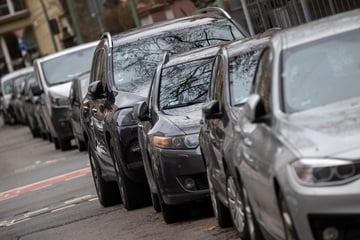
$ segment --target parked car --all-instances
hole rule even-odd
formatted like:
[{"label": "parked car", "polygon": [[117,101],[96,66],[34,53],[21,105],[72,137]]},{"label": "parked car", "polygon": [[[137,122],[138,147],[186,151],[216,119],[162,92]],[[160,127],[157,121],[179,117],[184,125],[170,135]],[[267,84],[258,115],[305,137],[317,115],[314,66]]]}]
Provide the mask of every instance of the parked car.
[{"label": "parked car", "polygon": [[253,92],[248,98],[243,108],[244,117],[239,120],[240,139],[233,141],[233,147],[239,150],[234,159],[245,209],[246,217],[256,231],[252,235],[262,234],[269,239],[359,239],[360,209],[360,181],[359,177],[360,141],[360,100],[358,75],[360,77],[360,9],[313,22],[276,34],[262,53],[255,78],[255,87]]},{"label": "parked car", "polygon": [[226,227],[233,225],[240,235],[243,240],[249,238],[249,230],[245,220],[244,208],[239,196],[235,194],[240,193],[237,181],[236,168],[234,160],[238,149],[233,146],[233,142],[235,138],[239,138],[238,122],[242,116],[240,110],[243,106],[250,92],[252,86],[256,68],[261,52],[272,36],[274,32],[268,32],[232,43],[223,47],[220,52],[214,67],[214,72],[209,93],[208,100],[203,106],[202,127],[200,133],[200,144],[205,163],[213,208],[219,226]]},{"label": "parked car", "polygon": [[238,25],[227,13],[218,9],[209,9],[208,11],[184,18],[172,20],[132,30],[113,36],[104,33],[95,52],[91,73],[89,90],[82,104],[82,118],[89,140],[89,153],[95,184],[100,202],[104,206],[108,206],[114,203],[114,195],[116,191],[113,184],[117,182],[125,208],[131,210],[142,206],[150,201],[149,191],[137,137],[137,121],[133,115],[133,106],[138,102],[146,99],[152,78],[158,63],[166,51],[172,54],[179,53],[225,41],[243,38],[245,34]]},{"label": "parked car", "polygon": [[83,151],[87,149],[87,143],[86,134],[83,129],[81,125],[80,116],[81,115],[80,110],[80,105],[87,92],[88,84],[89,86],[90,71],[81,74],[73,79],[72,84],[70,90],[70,103],[69,108],[71,116],[71,125],[74,137],[79,151]]},{"label": "parked car", "polygon": [[10,105],[11,98],[13,93],[13,88],[15,79],[19,79],[20,80],[24,78],[29,74],[33,73],[33,67],[29,67],[17,70],[16,70],[3,76],[1,79],[2,98],[3,104],[4,122],[7,124],[15,124],[17,119],[16,120],[15,109],[15,103],[13,100],[13,104]]},{"label": "parked car", "polygon": [[201,154],[198,140],[200,127],[201,107],[206,99],[216,53],[220,50],[220,45],[203,49],[199,49],[169,58],[166,54],[164,60],[158,67],[151,85],[147,101],[139,102],[134,108],[135,114],[140,121],[138,125],[138,138],[145,170],[150,188],[154,208],[157,212],[161,210],[166,223],[174,223],[185,211],[184,204],[209,197],[208,187],[205,166]]},{"label": "parked car", "polygon": [[39,96],[34,96],[31,90],[31,87],[37,84],[37,82],[35,76],[36,75],[32,75],[28,80],[26,83],[24,90],[24,94],[22,96],[23,108],[23,112],[24,110],[27,121],[27,123],[31,132],[31,133],[34,138],[41,137],[41,132],[40,125],[38,122],[36,115],[36,105],[39,104]]},{"label": "parked car", "polygon": [[69,103],[69,97],[71,81],[74,77],[83,72],[90,69],[93,55],[97,42],[92,42],[90,43],[84,44],[61,51],[35,60],[34,65],[37,80],[41,89],[35,92],[36,95],[44,94],[42,103],[41,105],[42,117],[53,141],[56,149],[67,150],[71,148],[71,139],[73,139],[73,135],[70,122]]}]

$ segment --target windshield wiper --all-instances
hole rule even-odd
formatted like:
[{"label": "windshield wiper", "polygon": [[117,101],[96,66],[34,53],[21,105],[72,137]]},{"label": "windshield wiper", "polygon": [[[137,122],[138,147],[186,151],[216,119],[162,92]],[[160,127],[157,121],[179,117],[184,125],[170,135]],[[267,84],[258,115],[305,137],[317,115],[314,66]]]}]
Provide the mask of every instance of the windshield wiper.
[{"label": "windshield wiper", "polygon": [[164,110],[176,108],[188,106],[200,103],[202,103],[205,101],[200,101],[201,100],[197,101],[194,101],[182,103],[171,105],[167,105],[162,108],[162,110]]}]

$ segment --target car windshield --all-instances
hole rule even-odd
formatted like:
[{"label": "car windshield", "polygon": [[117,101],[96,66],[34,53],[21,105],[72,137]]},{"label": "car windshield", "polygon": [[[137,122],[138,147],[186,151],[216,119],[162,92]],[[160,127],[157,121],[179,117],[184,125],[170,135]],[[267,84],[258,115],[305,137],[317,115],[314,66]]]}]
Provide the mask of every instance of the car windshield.
[{"label": "car windshield", "polygon": [[206,98],[210,82],[214,58],[204,59],[190,62],[169,67],[162,70],[161,79],[159,89],[159,108],[162,110],[187,106],[204,102]]},{"label": "car windshield", "polygon": [[356,30],[302,45],[288,50],[284,52],[283,92],[285,112],[290,113],[309,109],[360,96],[360,83],[359,79],[360,73],[360,49],[359,45],[360,39],[360,30]]},{"label": "car windshield", "polygon": [[242,33],[228,20],[217,21],[206,25],[201,25],[191,28],[186,28],[173,31],[164,32],[156,36],[119,46],[114,51],[114,76],[116,88],[121,91],[147,94],[151,81],[153,75],[158,63],[162,58],[164,53],[176,54],[230,40],[240,39],[244,37]]},{"label": "car windshield", "polygon": [[89,70],[91,67],[92,57],[96,46],[92,46],[85,49],[79,50],[50,60],[43,63],[42,62],[42,66],[47,84],[51,86],[71,81],[73,78],[79,74]]},{"label": "car windshield", "polygon": [[5,80],[3,83],[3,88],[4,94],[11,94],[13,90],[14,79],[7,79],[9,80]]},{"label": "car windshield", "polygon": [[260,56],[261,50],[259,49],[236,56],[229,58],[229,74],[231,102],[234,106],[244,103],[250,92],[252,85],[257,65]]}]

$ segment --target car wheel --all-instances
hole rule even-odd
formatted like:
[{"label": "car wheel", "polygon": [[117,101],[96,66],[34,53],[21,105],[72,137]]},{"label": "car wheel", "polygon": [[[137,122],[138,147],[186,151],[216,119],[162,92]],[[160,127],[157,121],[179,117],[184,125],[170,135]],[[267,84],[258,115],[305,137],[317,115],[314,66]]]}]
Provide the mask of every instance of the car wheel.
[{"label": "car wheel", "polygon": [[151,198],[153,207],[156,212],[161,212],[161,208],[159,200],[158,195],[157,193],[151,193]]},{"label": "car wheel", "polygon": [[230,174],[227,178],[227,196],[229,207],[229,209],[233,224],[236,230],[239,234],[241,239],[245,240],[249,239],[249,235],[248,230],[246,223],[245,211],[244,202],[243,198],[238,189],[238,188],[235,183],[234,179]]},{"label": "car wheel", "polygon": [[216,195],[216,191],[213,184],[208,167],[207,168],[207,174],[209,189],[211,201],[213,208],[214,214],[217,220],[219,226],[223,228],[232,226],[232,223],[230,214],[229,209],[225,206],[223,204],[218,198]]},{"label": "car wheel", "polygon": [[93,178],[95,187],[100,204],[104,207],[106,207],[114,205],[121,202],[121,200],[119,192],[116,183],[112,182],[106,182],[102,177],[100,168],[94,156],[93,152],[89,145],[89,157],[92,173]]},{"label": "car wheel", "polygon": [[252,209],[250,202],[248,198],[248,194],[245,188],[242,185],[242,191],[244,202],[245,215],[246,219],[246,224],[248,228],[249,234],[249,235],[248,239],[253,240],[262,240],[264,239],[262,234],[255,216]]},{"label": "car wheel", "polygon": [[80,152],[83,151],[87,150],[86,149],[86,144],[85,142],[80,140],[76,137],[75,136],[75,141],[78,149]]},{"label": "car wheel", "polygon": [[62,151],[66,151],[71,149],[71,140],[65,139],[61,139],[59,140],[60,142],[60,147]]},{"label": "car wheel", "polygon": [[132,210],[137,209],[146,205],[150,203],[149,194],[149,190],[144,186],[137,184],[129,179],[125,174],[118,159],[115,156],[113,148],[111,146],[111,152],[114,163],[115,170],[117,178],[117,182],[120,193],[124,207],[128,210]]},{"label": "car wheel", "polygon": [[297,240],[298,238],[295,230],[294,227],[293,221],[291,217],[290,212],[284,197],[282,193],[280,192],[279,191],[278,197],[279,201],[279,205],[283,223],[285,231],[286,237],[286,239],[291,240]]},{"label": "car wheel", "polygon": [[50,136],[50,139],[52,139],[53,142],[56,150],[60,149],[60,143],[58,139],[59,138],[52,138]]}]

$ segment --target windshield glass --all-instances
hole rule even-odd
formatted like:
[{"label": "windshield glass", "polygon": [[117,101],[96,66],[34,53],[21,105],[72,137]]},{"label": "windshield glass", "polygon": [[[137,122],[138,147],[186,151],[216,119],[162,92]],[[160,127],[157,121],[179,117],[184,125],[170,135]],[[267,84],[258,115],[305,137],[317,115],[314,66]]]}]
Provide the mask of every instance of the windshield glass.
[{"label": "windshield glass", "polygon": [[163,32],[157,36],[122,45],[114,49],[114,65],[113,63],[115,84],[117,89],[123,91],[137,93],[147,93],[153,75],[158,63],[162,58],[164,53],[176,54],[226,41],[244,38],[242,34],[232,23],[227,20],[216,21],[206,25],[201,25],[191,28],[180,29],[176,31],[167,32]]},{"label": "windshield glass", "polygon": [[359,45],[360,39],[360,30],[356,30],[320,40],[287,50],[284,54],[283,88],[285,112],[290,113],[309,109],[328,104],[360,96],[360,83],[359,79],[360,73],[360,49]]},{"label": "windshield glass", "polygon": [[14,79],[9,79],[3,82],[3,87],[4,89],[3,88],[4,93],[2,94],[11,94],[13,90]]},{"label": "windshield glass", "polygon": [[206,98],[210,82],[214,58],[204,59],[183,64],[176,65],[162,70],[160,86],[159,87],[159,107],[161,110],[186,106],[204,102]]},{"label": "windshield glass", "polygon": [[257,65],[261,53],[261,49],[249,52],[230,58],[229,63],[229,76],[231,96],[231,101],[232,105],[238,105],[244,103],[250,92],[252,85]]},{"label": "windshield glass", "polygon": [[42,63],[42,67],[44,72],[45,79],[48,85],[54,85],[63,83],[71,81],[73,78],[79,74],[90,70],[92,60],[94,51],[96,46],[92,46],[85,49],[79,50],[50,60]]}]

